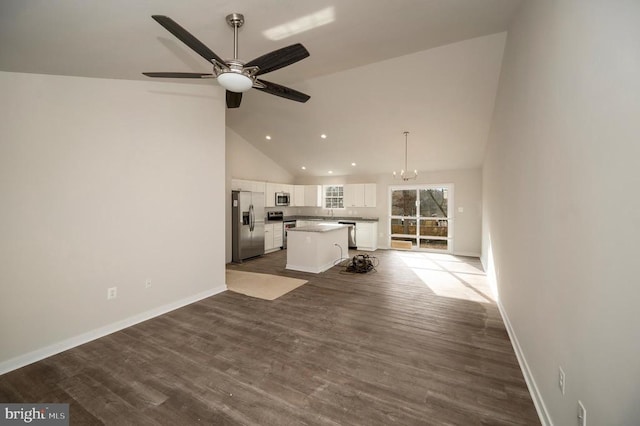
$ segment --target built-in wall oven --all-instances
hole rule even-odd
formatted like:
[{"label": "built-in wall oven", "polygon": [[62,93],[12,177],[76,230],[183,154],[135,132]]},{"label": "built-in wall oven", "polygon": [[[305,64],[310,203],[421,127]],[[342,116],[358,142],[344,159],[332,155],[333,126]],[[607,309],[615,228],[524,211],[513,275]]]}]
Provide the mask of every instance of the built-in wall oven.
[{"label": "built-in wall oven", "polygon": [[283,222],[283,248],[287,249],[287,231],[288,229],[296,227],[296,221],[294,220],[288,220]]}]

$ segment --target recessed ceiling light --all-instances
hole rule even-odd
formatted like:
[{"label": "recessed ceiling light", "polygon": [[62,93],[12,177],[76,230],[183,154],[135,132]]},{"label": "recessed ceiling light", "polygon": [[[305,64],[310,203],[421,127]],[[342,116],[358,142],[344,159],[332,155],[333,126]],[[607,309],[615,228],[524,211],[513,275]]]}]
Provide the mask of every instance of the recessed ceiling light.
[{"label": "recessed ceiling light", "polygon": [[271,140],[271,136],[270,135],[266,135],[265,138],[267,140]]},{"label": "recessed ceiling light", "polygon": [[321,138],[324,139],[328,138],[327,137],[327,135],[325,134],[321,134]]},{"label": "recessed ceiling light", "polygon": [[330,171],[327,172],[330,174],[332,174],[334,172],[330,170]]},{"label": "recessed ceiling light", "polygon": [[353,162],[352,161],[351,166],[356,166],[356,164],[357,163]]},{"label": "recessed ceiling light", "polygon": [[306,166],[302,166],[301,168],[302,170],[306,170]]}]

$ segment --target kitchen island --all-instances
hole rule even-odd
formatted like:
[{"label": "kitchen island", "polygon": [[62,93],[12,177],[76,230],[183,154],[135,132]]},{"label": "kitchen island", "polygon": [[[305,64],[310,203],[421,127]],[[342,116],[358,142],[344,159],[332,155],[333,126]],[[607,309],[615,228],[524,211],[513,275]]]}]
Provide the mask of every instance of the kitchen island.
[{"label": "kitchen island", "polygon": [[313,225],[291,228],[288,231],[287,242],[287,260],[286,269],[315,273],[321,273],[331,268],[335,263],[341,259],[341,256],[348,257],[348,225],[332,224],[317,224]]}]

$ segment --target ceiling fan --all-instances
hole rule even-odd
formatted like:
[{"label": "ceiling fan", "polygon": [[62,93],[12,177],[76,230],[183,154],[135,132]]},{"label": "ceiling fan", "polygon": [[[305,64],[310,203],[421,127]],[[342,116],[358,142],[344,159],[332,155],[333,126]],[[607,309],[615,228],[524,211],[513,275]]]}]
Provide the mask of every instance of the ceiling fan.
[{"label": "ceiling fan", "polygon": [[159,78],[216,78],[219,84],[226,89],[226,103],[228,108],[239,108],[242,98],[242,93],[253,87],[264,92],[281,97],[303,103],[308,100],[310,96],[290,88],[281,85],[257,78],[257,76],[268,73],[287,66],[306,58],[310,55],[306,48],[300,42],[271,52],[261,56],[245,64],[238,59],[238,30],[244,23],[244,15],[236,13],[232,13],[226,17],[226,21],[234,29],[234,58],[225,61],[207,47],[194,36],[169,17],[160,15],[153,15],[152,18],[189,47],[213,65],[213,74],[177,72],[143,72],[144,76]]}]

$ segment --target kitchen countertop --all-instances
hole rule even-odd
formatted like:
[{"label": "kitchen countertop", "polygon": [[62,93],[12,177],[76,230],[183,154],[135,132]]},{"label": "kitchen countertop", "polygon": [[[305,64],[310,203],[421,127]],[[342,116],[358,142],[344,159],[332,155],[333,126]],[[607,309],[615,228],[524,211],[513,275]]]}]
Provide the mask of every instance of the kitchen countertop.
[{"label": "kitchen countertop", "polygon": [[284,217],[284,221],[300,220],[319,221],[331,222],[334,221],[350,221],[373,222],[378,222],[380,219],[373,217],[364,217],[342,216],[307,216],[296,215],[292,216],[288,216]]},{"label": "kitchen countertop", "polygon": [[288,231],[291,232],[310,232],[323,233],[345,228],[348,228],[349,225],[335,224],[319,224],[315,225],[311,225],[307,226],[290,228]]}]

